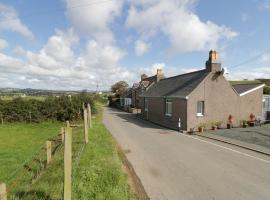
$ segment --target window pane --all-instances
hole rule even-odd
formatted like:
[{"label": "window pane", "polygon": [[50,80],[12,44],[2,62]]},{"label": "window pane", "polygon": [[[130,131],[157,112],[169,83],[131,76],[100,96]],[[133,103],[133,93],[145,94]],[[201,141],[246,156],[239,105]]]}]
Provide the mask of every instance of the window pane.
[{"label": "window pane", "polygon": [[165,106],[165,114],[170,115],[172,114],[172,99],[166,99],[165,103],[166,101]]},{"label": "window pane", "polygon": [[202,114],[203,116],[204,112],[204,101],[198,101],[197,104],[197,114]]}]

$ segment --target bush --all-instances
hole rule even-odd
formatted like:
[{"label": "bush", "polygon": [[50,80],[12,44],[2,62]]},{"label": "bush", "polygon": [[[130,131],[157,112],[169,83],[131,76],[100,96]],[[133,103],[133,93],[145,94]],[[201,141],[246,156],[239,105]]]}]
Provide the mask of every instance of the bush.
[{"label": "bush", "polygon": [[94,115],[97,111],[96,102],[100,100],[94,95],[90,96],[85,93],[80,93],[82,94],[71,96],[61,96],[57,97],[53,96],[48,97],[43,101],[36,100],[34,99],[26,100],[22,98],[17,98],[10,101],[6,101],[0,100],[0,117],[3,117],[4,121],[13,122],[29,122],[30,120],[33,122],[38,122],[51,120],[64,121],[68,120],[72,121],[82,119],[83,115],[82,108],[83,102],[91,103],[92,112]]},{"label": "bush", "polygon": [[264,86],[264,94],[270,94],[270,86],[266,86],[265,88]]}]

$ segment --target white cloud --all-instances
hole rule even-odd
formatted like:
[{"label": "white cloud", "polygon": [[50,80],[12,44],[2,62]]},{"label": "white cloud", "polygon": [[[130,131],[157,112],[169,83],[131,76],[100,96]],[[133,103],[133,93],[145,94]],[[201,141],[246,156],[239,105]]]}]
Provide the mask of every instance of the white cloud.
[{"label": "white cloud", "polygon": [[265,63],[265,62],[269,62],[270,60],[270,53],[266,53],[262,55],[260,59],[260,62]]},{"label": "white cloud", "polygon": [[135,44],[135,52],[137,56],[141,56],[148,52],[150,47],[150,45],[145,42],[141,40],[137,40]]},{"label": "white cloud", "polygon": [[261,8],[266,9],[270,9],[270,0],[264,0],[262,4],[261,3]]},{"label": "white cloud", "polygon": [[16,11],[13,7],[5,5],[1,3],[0,4],[0,30],[10,31],[17,32],[26,37],[29,39],[33,39],[33,34],[26,25],[22,23]]},{"label": "white cloud", "polygon": [[129,82],[135,79],[135,76],[128,70],[120,65],[119,62],[125,54],[125,52],[119,48],[113,45],[104,45],[100,44],[95,40],[89,40],[81,52],[76,54],[74,49],[79,41],[79,39],[72,29],[65,32],[57,30],[55,35],[51,36],[43,47],[38,52],[26,51],[20,47],[16,48],[19,54],[24,57],[23,61],[19,59],[5,55],[0,53],[0,78],[7,73],[9,81],[3,83],[7,86],[14,86],[14,85],[27,87],[59,89],[95,89],[96,85],[99,84],[101,89],[108,89],[112,83],[121,80],[125,80]]},{"label": "white cloud", "polygon": [[[65,0],[67,8],[66,12],[74,28],[80,35],[88,37],[92,37],[99,42],[105,43],[105,44],[114,42],[114,35],[110,29],[110,25],[114,22],[115,18],[121,14],[123,4],[123,0],[116,0],[102,3],[94,2],[90,2],[87,0]],[[67,9],[70,7],[75,7],[75,8],[71,9]],[[76,8],[76,5],[81,5]]]},{"label": "white cloud", "polygon": [[0,50],[4,49],[8,47],[8,42],[6,40],[2,39],[0,39]]},{"label": "white cloud", "polygon": [[243,68],[236,69],[234,70],[230,70],[229,68],[229,74],[227,76],[228,79],[233,80],[241,80],[245,79],[252,80],[260,78],[269,78],[270,76],[270,67],[252,67],[254,68],[250,68],[243,70]]},{"label": "white cloud", "polygon": [[154,37],[159,32],[160,32],[169,37],[172,52],[186,52],[199,51],[208,49],[217,48],[220,41],[225,39],[226,40],[232,39],[238,35],[238,33],[233,31],[224,25],[220,26],[210,21],[203,22],[191,9],[196,1],[179,0],[181,1],[171,0],[164,1],[162,0],[148,0],[144,1],[131,1],[131,6],[128,13],[128,17],[126,21],[126,25],[127,27],[136,29],[143,39],[148,39]]},{"label": "white cloud", "polygon": [[25,56],[26,55],[26,51],[23,47],[19,46],[17,46],[13,49],[13,53],[14,53],[19,56]]}]

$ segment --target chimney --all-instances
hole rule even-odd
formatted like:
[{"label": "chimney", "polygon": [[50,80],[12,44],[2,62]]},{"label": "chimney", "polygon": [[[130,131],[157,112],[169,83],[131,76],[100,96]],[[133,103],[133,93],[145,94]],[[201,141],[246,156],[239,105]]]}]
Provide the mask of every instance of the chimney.
[{"label": "chimney", "polygon": [[145,74],[141,74],[141,81],[142,81],[147,78],[149,77]]},{"label": "chimney", "polygon": [[156,81],[157,82],[158,82],[162,79],[164,79],[164,74],[162,69],[160,67],[158,70],[157,68]]},{"label": "chimney", "polygon": [[213,50],[212,49],[209,53],[209,58],[206,62],[206,67],[207,71],[212,72],[220,72],[222,71],[221,64],[219,60],[219,55],[217,51]]}]

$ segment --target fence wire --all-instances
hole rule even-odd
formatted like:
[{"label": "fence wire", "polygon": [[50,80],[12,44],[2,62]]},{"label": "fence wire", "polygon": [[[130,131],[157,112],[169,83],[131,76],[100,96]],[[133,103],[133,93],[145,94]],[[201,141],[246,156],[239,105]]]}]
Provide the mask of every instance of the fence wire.
[{"label": "fence wire", "polygon": [[[46,147],[44,143],[32,156],[30,156],[21,166],[21,168],[12,173],[7,180],[7,193],[9,197],[9,199],[24,199],[28,193],[31,188],[32,184],[38,179],[41,174],[47,166]],[[54,137],[49,139],[52,143],[52,157],[60,151],[61,147],[63,147],[61,138],[58,135]],[[36,195],[35,192],[34,195]]]}]

